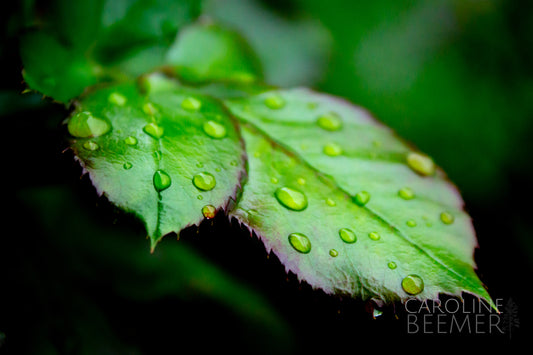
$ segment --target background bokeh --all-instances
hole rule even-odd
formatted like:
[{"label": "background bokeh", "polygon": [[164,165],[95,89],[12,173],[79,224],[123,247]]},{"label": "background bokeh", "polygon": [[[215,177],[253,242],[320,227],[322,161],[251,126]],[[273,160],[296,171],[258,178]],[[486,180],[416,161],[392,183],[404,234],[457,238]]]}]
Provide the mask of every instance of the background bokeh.
[{"label": "background bokeh", "polygon": [[[0,353],[123,353],[134,354],[174,352],[192,347],[195,351],[244,350],[250,353],[303,353],[313,349],[361,350],[360,341],[380,346],[384,338],[405,343],[436,339],[430,336],[406,334],[405,321],[390,306],[382,317],[374,320],[363,302],[326,296],[289,276],[273,255],[268,258],[259,242],[221,217],[183,232],[179,241],[167,236],[152,256],[140,222],[110,205],[105,199],[98,196],[66,148],[64,127],[65,109],[36,93],[20,94],[24,89],[18,41],[36,13],[34,1],[22,1],[1,14],[0,73],[0,110],[2,129],[2,170],[5,204],[2,215],[3,232],[0,238]],[[480,248],[475,253],[479,274],[493,298],[512,299],[519,307],[520,326],[509,340],[508,336],[440,334],[450,342],[516,342],[528,334],[528,289],[533,267],[532,185],[533,179],[533,65],[533,2],[526,0],[417,0],[410,1],[290,0],[209,0],[198,7],[203,16],[239,30],[259,56],[266,82],[282,86],[307,86],[346,98],[369,109],[375,116],[436,160],[461,191],[476,228]],[[158,54],[164,42],[153,46]]]}]

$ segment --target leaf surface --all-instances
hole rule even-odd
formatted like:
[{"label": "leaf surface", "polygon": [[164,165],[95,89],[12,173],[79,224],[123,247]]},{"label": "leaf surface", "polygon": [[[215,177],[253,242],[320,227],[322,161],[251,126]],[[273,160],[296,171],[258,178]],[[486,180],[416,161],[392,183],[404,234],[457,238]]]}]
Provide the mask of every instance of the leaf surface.
[{"label": "leaf surface", "polygon": [[430,158],[416,151],[398,138],[387,128],[378,123],[365,111],[340,99],[303,89],[292,89],[266,92],[247,98],[227,100],[226,104],[243,123],[243,133],[248,157],[249,179],[243,190],[243,195],[231,215],[256,232],[264,242],[268,251],[272,250],[286,267],[301,279],[329,293],[342,293],[365,298],[377,298],[387,301],[415,297],[435,299],[441,292],[460,296],[464,290],[493,303],[475,273],[473,256],[476,240],[469,217],[463,210],[463,203],[455,187],[447,182],[443,173]]}]

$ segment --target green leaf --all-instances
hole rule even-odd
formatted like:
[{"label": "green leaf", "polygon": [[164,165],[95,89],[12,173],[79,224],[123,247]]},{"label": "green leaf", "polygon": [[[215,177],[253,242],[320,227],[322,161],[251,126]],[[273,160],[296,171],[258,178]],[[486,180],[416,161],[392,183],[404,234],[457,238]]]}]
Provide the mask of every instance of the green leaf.
[{"label": "green leaf", "polygon": [[470,218],[463,210],[463,203],[455,187],[449,183],[430,158],[414,150],[377,122],[365,111],[340,99],[303,89],[268,91],[248,98],[228,100],[226,104],[242,122],[242,131],[248,158],[248,180],[237,206],[230,214],[259,235],[268,250],[276,254],[287,269],[313,286],[330,293],[342,293],[367,299],[404,300],[413,296],[422,299],[437,299],[439,292],[460,296],[462,292],[471,293],[494,305],[474,271],[473,253],[476,241]]},{"label": "green leaf", "polygon": [[68,131],[73,137],[71,147],[87,172],[99,193],[104,194],[116,205],[139,216],[145,223],[153,248],[164,235],[181,230],[206,218],[212,218],[216,210],[225,209],[230,201],[235,198],[244,171],[243,149],[237,129],[232,119],[216,100],[187,90],[170,81],[148,76],[140,87],[131,82],[96,90],[81,99],[68,122]]}]

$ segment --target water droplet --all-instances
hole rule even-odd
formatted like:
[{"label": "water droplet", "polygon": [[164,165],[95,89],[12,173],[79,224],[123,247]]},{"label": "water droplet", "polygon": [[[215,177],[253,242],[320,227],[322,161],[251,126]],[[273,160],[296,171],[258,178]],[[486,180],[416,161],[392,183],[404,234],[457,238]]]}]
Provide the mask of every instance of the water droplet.
[{"label": "water droplet", "polygon": [[266,98],[265,97],[264,103],[268,108],[273,109],[280,109],[284,107],[285,105],[285,100],[278,94],[271,94],[271,95]]},{"label": "water droplet", "polygon": [[441,221],[445,224],[453,224],[455,219],[453,215],[451,213],[447,212],[442,212],[440,215],[440,217]]},{"label": "water droplet", "polygon": [[410,152],[407,156],[406,160],[408,165],[411,169],[419,174],[426,176],[433,175],[436,169],[435,165],[432,159],[425,155],[418,153],[414,152]]},{"label": "water droplet", "polygon": [[220,167],[216,167],[215,170],[217,172],[221,172],[222,169]]},{"label": "water droplet", "polygon": [[404,291],[410,295],[416,295],[420,293],[424,290],[424,283],[421,277],[417,275],[413,274],[406,276],[402,281],[401,285]]},{"label": "water droplet", "polygon": [[191,111],[197,111],[201,108],[202,104],[203,103],[199,100],[193,97],[186,97],[181,103],[181,107],[186,110]]},{"label": "water droplet", "polygon": [[415,197],[415,193],[414,192],[411,188],[407,187],[404,187],[398,191],[398,196],[405,200],[410,200],[414,198]]},{"label": "water droplet", "polygon": [[158,150],[154,152],[153,155],[156,160],[160,161],[162,158],[162,152],[159,150]]},{"label": "water droplet", "polygon": [[316,122],[319,127],[325,130],[330,131],[336,131],[342,128],[342,121],[338,114],[334,112],[330,112],[325,114],[318,117]]},{"label": "water droplet", "polygon": [[69,119],[68,123],[67,128],[70,134],[75,137],[82,138],[97,137],[102,135],[108,132],[111,128],[110,124],[106,121],[102,119],[94,117],[90,112],[83,111],[78,113]]},{"label": "water droplet", "polygon": [[201,190],[206,191],[212,190],[216,185],[216,181],[215,177],[211,174],[207,172],[203,172],[198,174],[197,174],[193,177],[192,181],[195,187]]},{"label": "water droplet", "polygon": [[155,115],[158,111],[154,105],[152,103],[148,102],[143,105],[142,109],[144,113],[151,116]]},{"label": "water droplet", "polygon": [[196,165],[196,167],[201,168],[204,166],[202,162],[198,162]]},{"label": "water droplet", "polygon": [[197,199],[199,200],[203,200],[203,196],[201,195],[197,195]]},{"label": "water droplet", "polygon": [[339,255],[338,251],[334,249],[330,249],[329,251],[329,255],[332,257],[337,257]]},{"label": "water droplet", "polygon": [[227,132],[225,126],[217,122],[211,120],[206,122],[203,125],[203,129],[206,134],[212,138],[218,139],[223,138],[226,136]]},{"label": "water droplet", "polygon": [[351,244],[356,242],[357,240],[357,238],[354,232],[350,229],[346,228],[343,228],[339,230],[339,235],[342,240],[347,243]]},{"label": "water droplet", "polygon": [[342,154],[343,152],[343,150],[341,146],[336,143],[329,143],[325,145],[323,149],[324,154],[328,155],[329,156],[338,156]]},{"label": "water droplet", "polygon": [[230,160],[230,165],[233,166],[237,166],[238,164],[238,162],[234,160],[232,160],[231,162]]},{"label": "water droplet", "polygon": [[318,103],[316,102],[309,102],[307,105],[308,108],[312,110],[316,109],[318,107]]},{"label": "water droplet", "polygon": [[327,205],[332,207],[335,206],[336,206],[336,202],[332,199],[330,198],[326,198],[325,202],[326,202]]},{"label": "water droplet", "polygon": [[367,204],[369,201],[371,197],[371,195],[366,191],[360,191],[355,195],[353,199],[356,204],[361,207]]},{"label": "water droplet", "polygon": [[406,225],[410,227],[416,227],[417,225],[416,221],[412,219],[410,219],[406,221]]},{"label": "water droplet", "polygon": [[125,105],[127,101],[126,97],[121,94],[117,92],[112,92],[108,97],[108,102],[115,105],[119,106],[123,106]]},{"label": "water droplet", "polygon": [[381,238],[379,234],[380,233],[374,232],[370,232],[369,234],[369,238],[372,240],[376,241],[380,239]]},{"label": "water droplet", "polygon": [[143,127],[143,131],[150,136],[155,139],[160,139],[163,135],[164,131],[163,127],[160,126],[154,123],[149,123]]},{"label": "water droplet", "polygon": [[128,170],[132,168],[133,167],[132,163],[128,162],[127,162],[123,164],[123,168],[126,170]]},{"label": "water droplet", "polygon": [[133,136],[130,136],[128,137],[124,140],[126,145],[132,146],[136,145],[138,142],[137,138]]},{"label": "water droplet", "polygon": [[96,143],[91,141],[87,141],[83,143],[83,148],[90,151],[95,151],[99,149],[99,145]]},{"label": "water droplet", "polygon": [[297,190],[287,187],[280,187],[275,192],[275,196],[280,203],[285,207],[292,210],[296,211],[300,211],[305,209],[308,204],[307,197],[301,192]]},{"label": "water droplet", "polygon": [[300,185],[305,185],[306,181],[304,178],[301,177],[297,179],[297,183]]},{"label": "water droplet", "polygon": [[171,183],[171,179],[170,177],[165,171],[161,170],[157,170],[154,174],[153,179],[153,183],[156,190],[156,191],[160,192],[170,187]]},{"label": "water droplet", "polygon": [[393,261],[392,261],[387,264],[388,268],[392,270],[397,268],[397,264]]},{"label": "water droplet", "polygon": [[376,319],[382,316],[383,315],[383,311],[379,309],[374,307],[372,313],[372,314],[373,319]]},{"label": "water droplet", "polygon": [[309,239],[306,235],[299,233],[293,233],[288,236],[288,238],[289,242],[294,249],[299,252],[305,254],[309,253],[311,250],[311,243]]},{"label": "water droplet", "polygon": [[210,219],[214,218],[215,217],[216,209],[214,206],[210,205],[207,205],[202,208],[202,213],[205,218]]},{"label": "water droplet", "polygon": [[276,184],[279,182],[278,178],[274,177],[273,177],[270,179],[271,183]]}]

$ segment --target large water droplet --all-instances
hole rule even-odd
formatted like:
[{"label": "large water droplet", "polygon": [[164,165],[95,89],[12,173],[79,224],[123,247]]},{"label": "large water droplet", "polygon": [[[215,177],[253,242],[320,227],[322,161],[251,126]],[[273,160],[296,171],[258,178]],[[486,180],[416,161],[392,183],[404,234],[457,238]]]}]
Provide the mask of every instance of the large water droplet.
[{"label": "large water droplet", "polygon": [[324,154],[328,155],[329,156],[338,156],[342,154],[343,152],[343,150],[341,146],[336,143],[329,143],[325,145],[323,149]]},{"label": "large water droplet", "polygon": [[157,170],[154,174],[153,178],[153,182],[155,189],[159,192],[160,192],[170,187],[171,183],[171,179],[170,177],[165,171],[161,170]]},{"label": "large water droplet", "polygon": [[329,255],[332,257],[337,257],[339,254],[337,250],[335,249],[330,249],[329,251]]},{"label": "large water droplet", "polygon": [[278,94],[273,94],[264,99],[264,103],[268,108],[273,109],[280,109],[284,107],[285,105],[285,100]]},{"label": "large water droplet", "polygon": [[306,235],[299,233],[293,233],[288,236],[288,238],[289,242],[294,249],[299,252],[305,254],[309,253],[311,250],[311,243],[309,239]]},{"label": "large water droplet", "polygon": [[83,148],[90,151],[95,151],[99,149],[99,145],[96,143],[92,141],[87,141],[83,143]]},{"label": "large water droplet", "polygon": [[164,133],[164,128],[154,123],[149,123],[143,127],[143,131],[150,136],[155,139],[158,139],[162,137]]},{"label": "large water droplet", "polygon": [[210,120],[203,124],[203,129],[205,133],[209,136],[213,138],[219,139],[225,137],[227,132],[225,126],[217,122]]},{"label": "large water droplet", "polygon": [[108,102],[115,105],[119,106],[123,106],[125,105],[127,101],[126,97],[121,94],[117,92],[112,92],[108,97]]},{"label": "large water droplet", "polygon": [[376,241],[380,239],[382,237],[378,234],[380,233],[374,232],[370,232],[369,234],[369,238],[372,240]]},{"label": "large water droplet", "polygon": [[126,145],[132,146],[136,145],[138,142],[137,138],[133,136],[130,136],[128,137],[124,140]]},{"label": "large water droplet", "polygon": [[205,218],[210,219],[214,218],[216,213],[216,209],[214,206],[210,205],[207,205],[202,208],[202,213]]},{"label": "large water droplet", "polygon": [[415,197],[415,193],[414,192],[411,188],[407,187],[404,187],[398,191],[398,196],[405,200],[410,200],[414,198]]},{"label": "large water droplet", "polygon": [[432,159],[425,155],[418,153],[414,152],[410,152],[407,156],[406,160],[409,167],[414,171],[422,175],[426,176],[433,175],[436,169],[435,165]]},{"label": "large water droplet", "polygon": [[366,205],[369,201],[371,197],[370,193],[369,193],[366,191],[360,191],[354,196],[353,200],[358,206],[362,206]]},{"label": "large water droplet", "polygon": [[203,103],[199,100],[193,97],[186,97],[181,103],[181,107],[186,110],[191,111],[197,111],[201,108],[202,104]]},{"label": "large water droplet", "polygon": [[318,126],[325,130],[332,131],[336,131],[342,128],[342,121],[339,116],[339,115],[334,112],[330,112],[325,114],[318,117],[317,122]]},{"label": "large water droplet", "polygon": [[280,187],[275,192],[275,196],[278,201],[285,207],[292,210],[296,211],[300,211],[305,209],[308,205],[307,198],[304,193],[294,189],[287,187]]},{"label": "large water droplet", "polygon": [[442,212],[440,215],[440,217],[441,221],[445,224],[453,224],[455,219],[453,215],[451,213],[447,212]]},{"label": "large water droplet", "polygon": [[339,235],[342,240],[347,243],[355,243],[357,240],[357,238],[354,232],[350,229],[346,228],[343,228],[339,230]]},{"label": "large water droplet", "polygon": [[83,111],[78,113],[69,119],[68,123],[67,128],[70,134],[75,137],[82,138],[97,137],[102,135],[108,132],[111,128],[110,124],[106,121],[102,119],[94,117],[90,112]]},{"label": "large water droplet", "polygon": [[198,174],[197,174],[193,177],[192,181],[195,187],[203,191],[208,191],[213,189],[216,185],[216,181],[215,177],[211,174],[207,172],[203,172]]},{"label": "large water droplet", "polygon": [[424,290],[424,283],[421,277],[417,275],[413,274],[406,276],[402,281],[401,285],[404,291],[410,295],[416,295],[420,293]]}]

